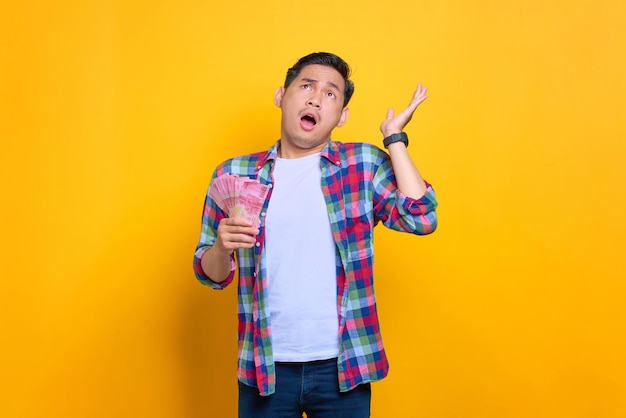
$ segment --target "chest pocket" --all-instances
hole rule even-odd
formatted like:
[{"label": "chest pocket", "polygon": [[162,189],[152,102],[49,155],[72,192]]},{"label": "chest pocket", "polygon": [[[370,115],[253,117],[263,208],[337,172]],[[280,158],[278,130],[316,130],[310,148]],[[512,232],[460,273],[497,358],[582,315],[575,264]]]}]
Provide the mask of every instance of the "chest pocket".
[{"label": "chest pocket", "polygon": [[374,226],[373,207],[371,203],[356,202],[345,204],[346,218],[347,246],[348,259],[351,261],[360,260],[372,257],[373,253],[373,230]]}]

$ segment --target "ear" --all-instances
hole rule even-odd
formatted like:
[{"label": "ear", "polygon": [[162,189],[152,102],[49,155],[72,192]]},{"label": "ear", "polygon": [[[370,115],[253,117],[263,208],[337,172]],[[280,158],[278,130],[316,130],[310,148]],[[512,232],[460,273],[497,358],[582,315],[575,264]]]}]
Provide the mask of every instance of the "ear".
[{"label": "ear", "polygon": [[281,107],[282,101],[284,94],[285,90],[284,87],[280,87],[276,90],[274,98],[274,102],[277,107]]},{"label": "ear", "polygon": [[349,114],[349,108],[345,107],[344,107],[341,113],[340,119],[337,125],[337,127],[342,127],[346,122],[348,118]]}]

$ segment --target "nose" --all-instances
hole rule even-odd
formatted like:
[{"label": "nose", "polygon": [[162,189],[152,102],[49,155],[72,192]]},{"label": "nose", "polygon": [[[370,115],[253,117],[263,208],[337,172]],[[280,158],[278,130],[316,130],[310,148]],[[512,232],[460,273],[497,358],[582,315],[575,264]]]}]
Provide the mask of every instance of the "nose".
[{"label": "nose", "polygon": [[319,100],[315,95],[307,100],[307,105],[312,106],[318,108],[320,108],[320,102]]}]

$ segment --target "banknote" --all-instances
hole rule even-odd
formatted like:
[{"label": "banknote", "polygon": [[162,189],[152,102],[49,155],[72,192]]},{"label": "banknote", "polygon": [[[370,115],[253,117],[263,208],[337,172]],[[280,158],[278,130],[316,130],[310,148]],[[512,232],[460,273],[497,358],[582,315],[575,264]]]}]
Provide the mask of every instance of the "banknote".
[{"label": "banknote", "polygon": [[213,182],[209,194],[218,206],[230,217],[240,217],[249,220],[256,227],[260,226],[259,216],[264,205],[269,189],[267,185],[262,184],[257,180],[230,174],[226,174],[217,177]]}]

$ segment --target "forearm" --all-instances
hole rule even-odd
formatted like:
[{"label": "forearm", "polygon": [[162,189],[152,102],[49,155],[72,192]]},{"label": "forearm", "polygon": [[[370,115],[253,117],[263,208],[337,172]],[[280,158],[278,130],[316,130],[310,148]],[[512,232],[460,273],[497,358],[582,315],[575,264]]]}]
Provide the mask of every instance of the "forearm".
[{"label": "forearm", "polygon": [[[393,142],[385,146],[387,146],[391,159],[392,166],[399,190],[405,195],[412,198],[417,199],[421,198],[427,191],[427,187],[422,177],[415,166],[406,148],[404,142]],[[381,124],[380,129],[385,139],[391,135],[401,133],[406,125],[412,118],[413,114],[420,103],[426,99],[426,88],[419,84],[408,107],[396,116],[392,107],[388,110],[386,119]]]},{"label": "forearm", "polygon": [[220,283],[224,282],[229,277],[231,270],[230,253],[221,251],[214,245],[202,255],[201,262],[201,266],[203,271],[213,282]]},{"label": "forearm", "polygon": [[403,142],[396,142],[388,145],[388,149],[391,159],[392,166],[400,192],[411,198],[418,199],[426,193],[427,187],[421,175],[414,164]]}]

